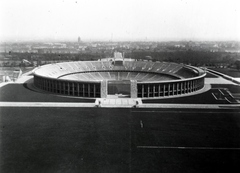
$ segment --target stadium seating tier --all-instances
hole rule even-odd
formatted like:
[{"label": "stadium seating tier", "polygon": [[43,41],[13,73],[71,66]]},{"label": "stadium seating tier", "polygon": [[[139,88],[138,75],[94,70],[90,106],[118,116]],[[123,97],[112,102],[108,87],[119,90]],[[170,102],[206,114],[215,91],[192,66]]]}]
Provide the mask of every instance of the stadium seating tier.
[{"label": "stadium seating tier", "polygon": [[202,72],[198,69],[192,69],[181,64],[162,62],[157,62],[135,61],[124,61],[123,66],[114,66],[112,61],[78,61],[74,62],[66,62],[62,63],[50,64],[43,66],[39,67],[35,72],[36,75],[48,77],[50,78],[70,80],[90,81],[113,80],[127,80],[148,81],[152,81],[182,79],[195,77],[199,76]]}]

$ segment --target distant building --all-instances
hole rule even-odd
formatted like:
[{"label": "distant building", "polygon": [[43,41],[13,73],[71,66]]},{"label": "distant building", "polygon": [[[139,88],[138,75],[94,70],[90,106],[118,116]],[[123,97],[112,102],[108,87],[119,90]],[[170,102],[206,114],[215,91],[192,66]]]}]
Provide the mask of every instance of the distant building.
[{"label": "distant building", "polygon": [[81,43],[81,39],[82,38],[78,37],[78,43]]}]

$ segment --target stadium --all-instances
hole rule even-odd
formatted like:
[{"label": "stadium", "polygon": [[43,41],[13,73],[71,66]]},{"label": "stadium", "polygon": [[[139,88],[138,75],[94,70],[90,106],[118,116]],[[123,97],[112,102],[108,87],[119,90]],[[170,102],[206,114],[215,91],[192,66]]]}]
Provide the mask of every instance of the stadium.
[{"label": "stadium", "polygon": [[54,63],[37,67],[30,71],[22,74],[19,78],[13,81],[0,83],[0,145],[1,159],[0,172],[69,172],[73,173],[84,172],[94,172],[98,173],[105,172],[135,173],[158,172],[168,173],[203,172],[232,172],[239,170],[240,154],[240,94],[239,96],[240,86],[233,78],[212,70],[169,62],[161,62],[149,60],[136,60],[123,58],[119,52],[112,58],[108,58],[97,61],[81,61]]},{"label": "stadium", "polygon": [[41,90],[57,94],[79,97],[100,98],[110,98],[114,96],[119,97],[141,98],[145,99],[152,98],[158,98],[176,96],[174,97],[181,96],[201,90],[204,86],[204,78],[206,74],[202,69],[190,66],[180,64],[163,62],[135,61],[131,61],[122,57],[120,53],[115,53],[114,61],[86,61],[70,62],[51,64],[37,68],[34,72],[34,85]]}]

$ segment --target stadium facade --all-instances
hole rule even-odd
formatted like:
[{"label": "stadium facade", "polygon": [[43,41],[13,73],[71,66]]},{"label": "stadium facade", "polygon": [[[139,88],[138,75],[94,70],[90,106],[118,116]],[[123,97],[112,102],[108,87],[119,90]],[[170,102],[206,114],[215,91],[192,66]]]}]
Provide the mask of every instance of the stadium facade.
[{"label": "stadium facade", "polygon": [[78,97],[95,98],[107,98],[110,96],[124,97],[148,99],[149,98],[165,98],[173,96],[181,96],[201,90],[204,86],[204,78],[206,74],[202,69],[196,67],[180,64],[164,62],[140,61],[134,61],[122,58],[121,54],[117,53],[111,61],[84,61],[68,62],[52,64],[42,66],[35,70],[34,75],[34,84],[38,89],[52,93],[62,95]]}]

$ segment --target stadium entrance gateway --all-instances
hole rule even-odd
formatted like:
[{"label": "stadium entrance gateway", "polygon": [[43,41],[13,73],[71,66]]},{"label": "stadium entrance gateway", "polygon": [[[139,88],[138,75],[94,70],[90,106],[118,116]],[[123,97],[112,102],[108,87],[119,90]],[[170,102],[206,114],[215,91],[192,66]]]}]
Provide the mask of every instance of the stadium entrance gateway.
[{"label": "stadium entrance gateway", "polygon": [[131,87],[131,82],[128,80],[124,81],[108,81],[108,95],[114,95],[120,97],[130,97],[131,93],[130,91]]},{"label": "stadium entrance gateway", "polygon": [[128,80],[118,81],[108,80],[104,80],[102,81],[101,82],[101,98],[113,97],[126,98],[137,98],[137,81],[135,80]]}]

